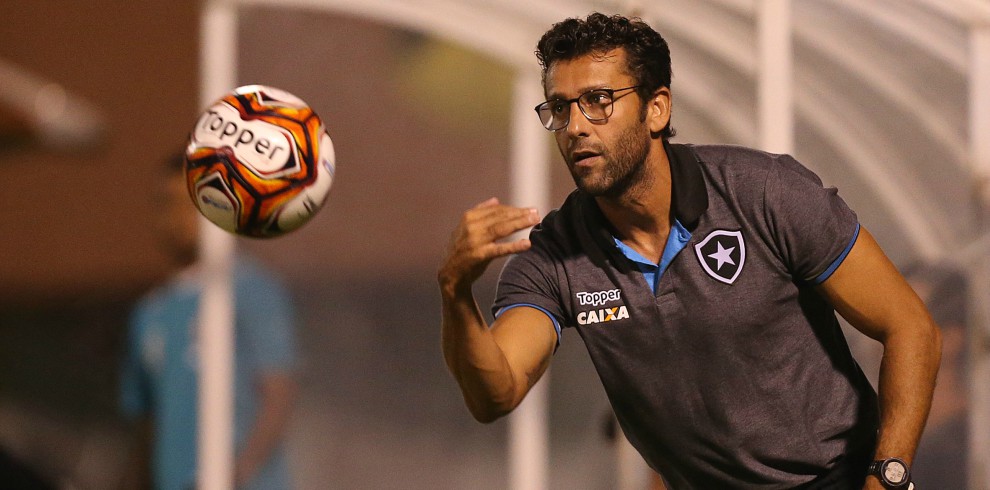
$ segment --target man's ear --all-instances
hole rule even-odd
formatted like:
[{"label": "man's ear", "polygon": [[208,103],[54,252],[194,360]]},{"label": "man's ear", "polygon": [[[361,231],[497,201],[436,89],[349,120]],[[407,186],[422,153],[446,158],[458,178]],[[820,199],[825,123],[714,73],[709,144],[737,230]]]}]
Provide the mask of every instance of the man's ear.
[{"label": "man's ear", "polygon": [[667,125],[670,119],[671,101],[671,94],[669,88],[665,87],[661,87],[655,92],[649,102],[649,110],[648,115],[650,131],[654,133],[660,133]]}]

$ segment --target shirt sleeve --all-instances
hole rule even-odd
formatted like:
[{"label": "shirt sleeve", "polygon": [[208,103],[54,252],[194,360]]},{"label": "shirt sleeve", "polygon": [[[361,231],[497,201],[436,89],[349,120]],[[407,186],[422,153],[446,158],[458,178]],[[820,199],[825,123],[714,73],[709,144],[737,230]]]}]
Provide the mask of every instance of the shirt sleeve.
[{"label": "shirt sleeve", "polygon": [[560,298],[557,276],[560,264],[555,260],[539,226],[529,235],[533,246],[528,250],[509,258],[501,272],[497,288],[495,301],[491,312],[496,316],[508,308],[525,305],[541,310],[551,318],[559,338],[561,325],[565,325],[563,309]]},{"label": "shirt sleeve", "polygon": [[821,282],[839,265],[858,235],[859,228],[857,216],[839,196],[836,187],[824,187],[819,177],[789,156],[782,154],[768,172],[764,198],[764,212],[777,252],[785,266],[794,278],[811,283]]}]

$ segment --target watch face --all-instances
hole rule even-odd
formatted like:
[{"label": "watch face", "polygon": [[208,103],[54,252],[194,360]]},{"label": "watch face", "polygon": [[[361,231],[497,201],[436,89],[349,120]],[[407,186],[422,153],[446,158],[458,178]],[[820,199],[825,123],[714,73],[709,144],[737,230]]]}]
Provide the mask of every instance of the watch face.
[{"label": "watch face", "polygon": [[906,467],[898,461],[889,461],[883,466],[882,471],[885,479],[892,484],[897,485],[903,483],[906,475]]}]

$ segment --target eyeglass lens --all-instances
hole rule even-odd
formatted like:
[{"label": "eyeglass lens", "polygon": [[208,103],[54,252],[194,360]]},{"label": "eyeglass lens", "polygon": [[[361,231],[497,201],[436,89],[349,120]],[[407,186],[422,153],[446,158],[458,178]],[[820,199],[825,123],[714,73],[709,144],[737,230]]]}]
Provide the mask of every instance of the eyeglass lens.
[{"label": "eyeglass lens", "polygon": [[[582,113],[591,121],[601,121],[606,119],[610,116],[613,100],[612,94],[605,90],[595,90],[584,93],[577,98],[578,105]],[[569,121],[571,104],[574,100],[555,100],[546,102],[538,109],[543,126],[550,130],[557,130],[567,126]]]}]

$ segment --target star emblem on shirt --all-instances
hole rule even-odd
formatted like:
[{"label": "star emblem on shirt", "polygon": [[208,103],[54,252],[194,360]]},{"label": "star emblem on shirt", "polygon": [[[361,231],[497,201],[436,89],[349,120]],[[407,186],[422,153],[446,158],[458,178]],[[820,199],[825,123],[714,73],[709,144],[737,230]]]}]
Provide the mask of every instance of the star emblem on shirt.
[{"label": "star emblem on shirt", "polygon": [[719,241],[717,244],[717,252],[708,255],[708,257],[715,259],[717,261],[716,270],[720,270],[725,263],[735,265],[736,263],[731,257],[732,252],[735,250],[735,247],[724,248]]},{"label": "star emblem on shirt", "polygon": [[712,278],[724,284],[733,284],[739,276],[744,266],[746,259],[746,246],[741,230],[721,230],[717,229],[708,233],[706,237],[694,246],[697,258],[702,269]]}]

